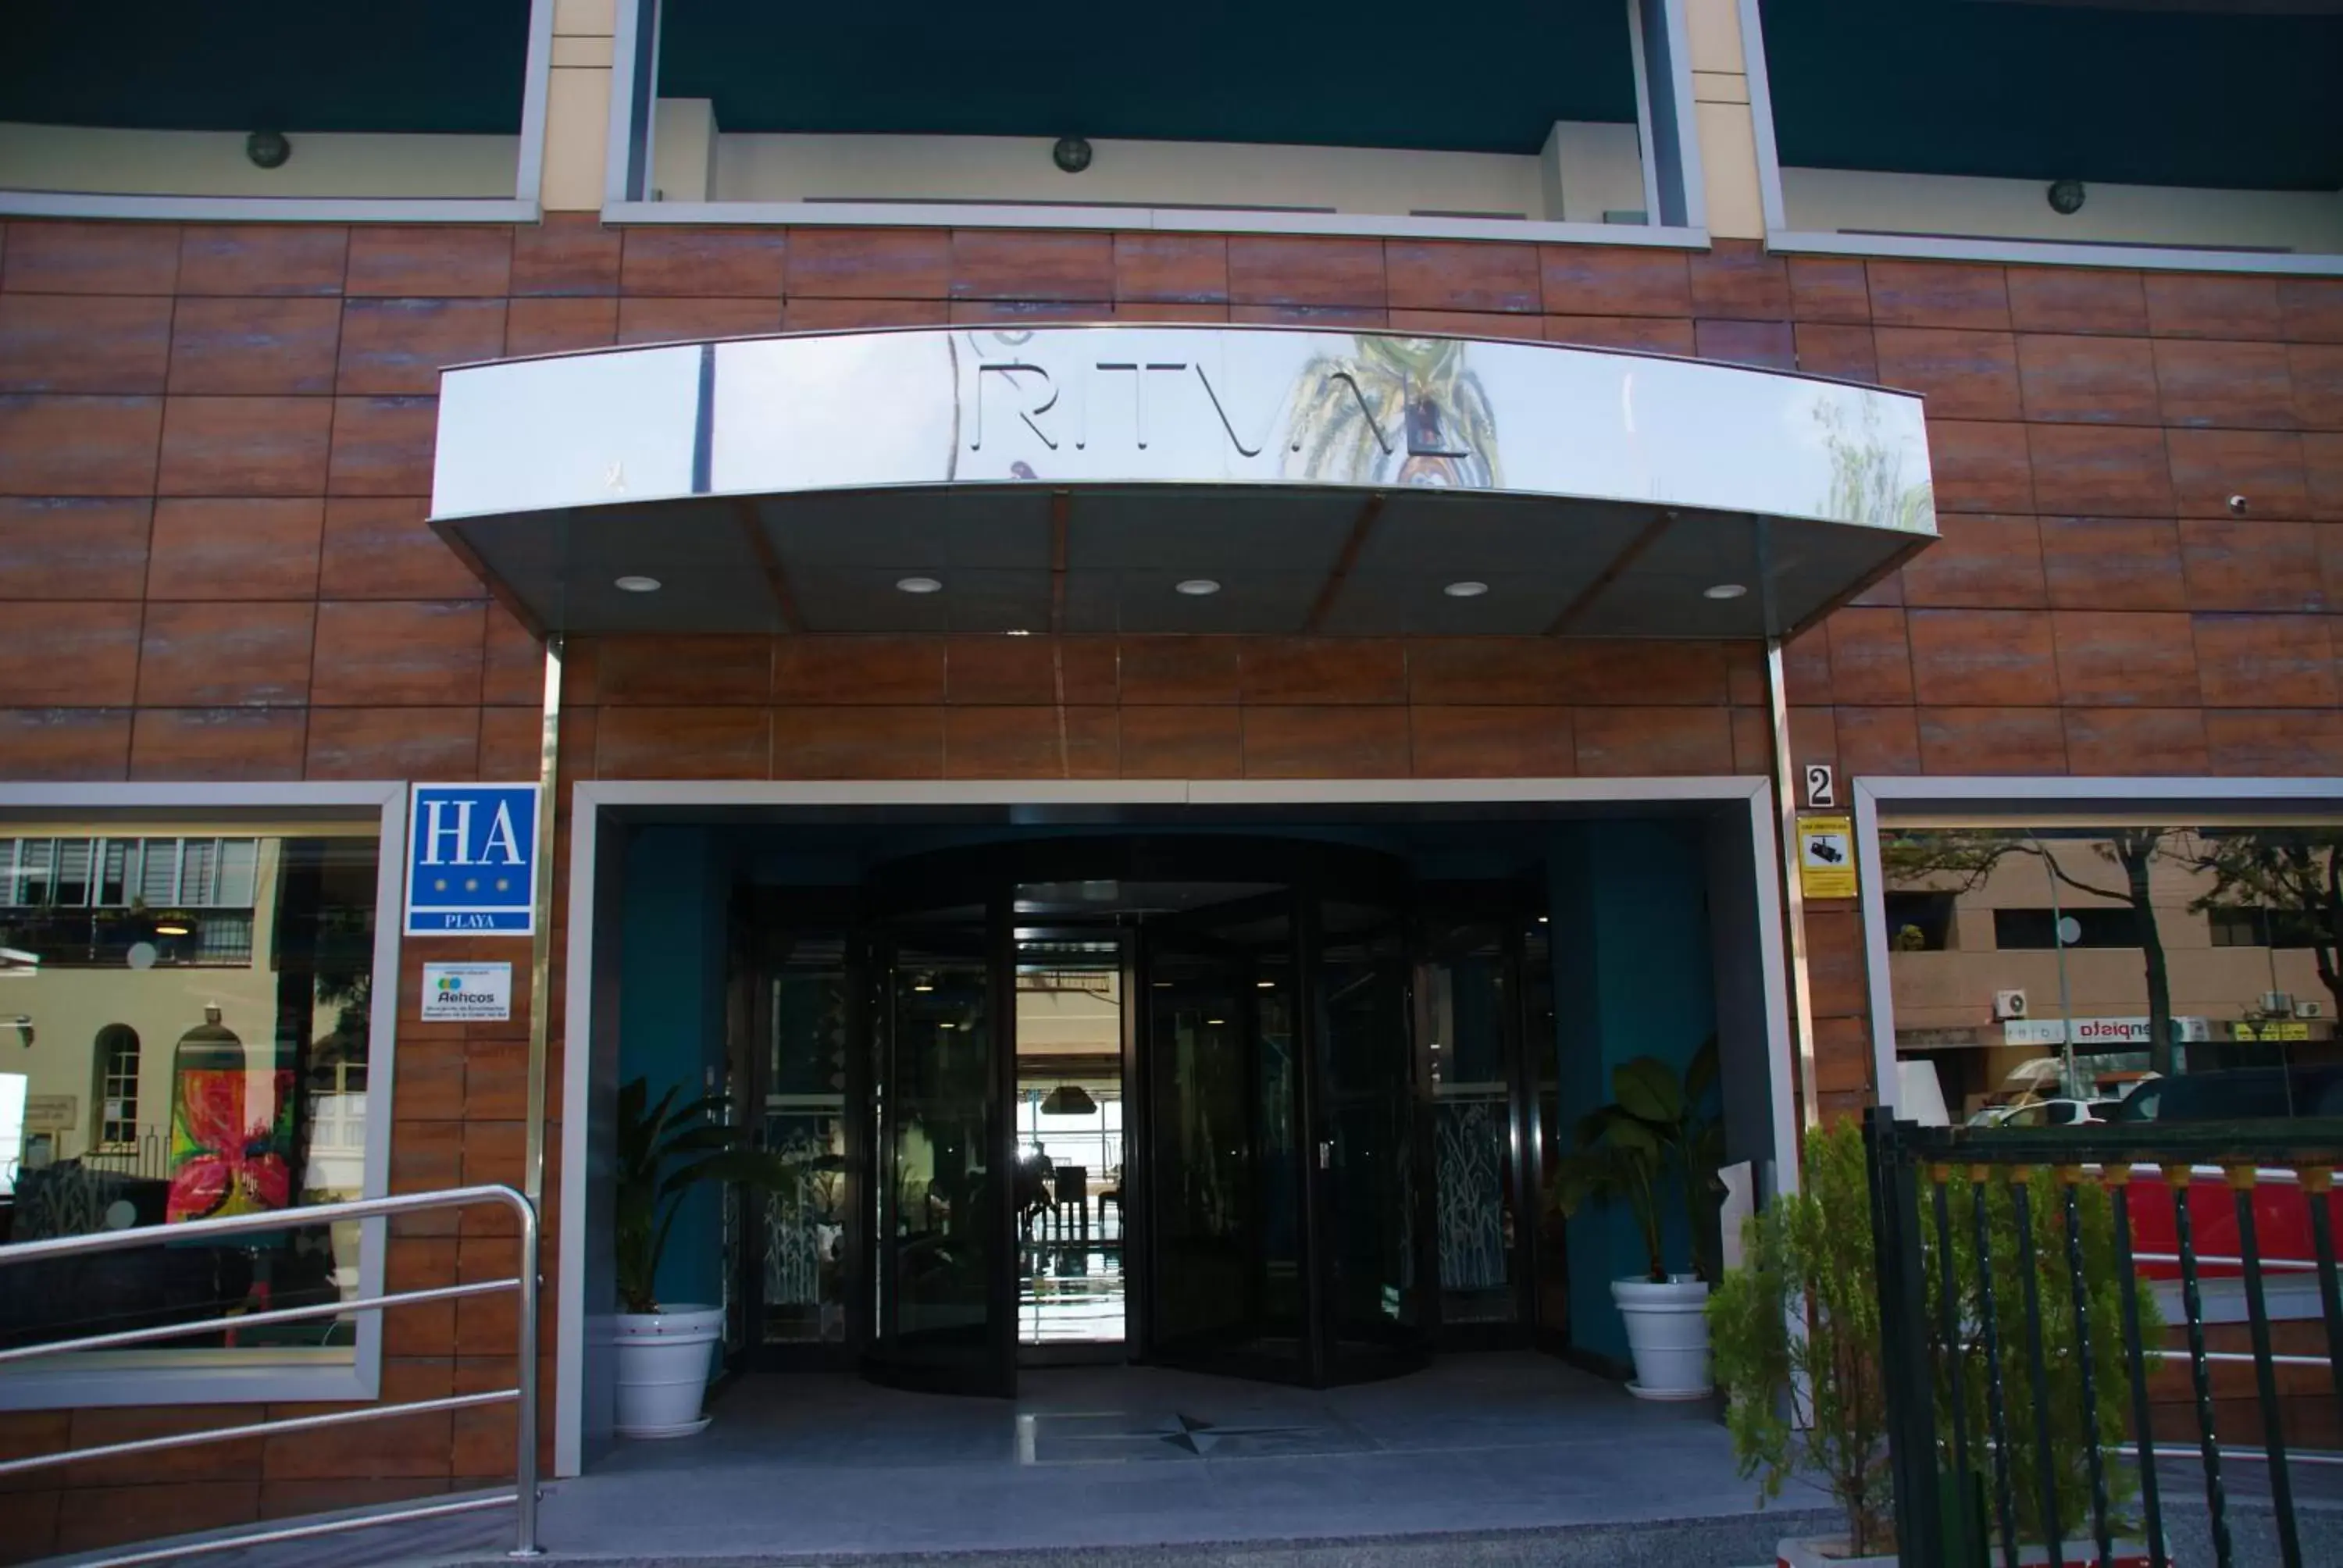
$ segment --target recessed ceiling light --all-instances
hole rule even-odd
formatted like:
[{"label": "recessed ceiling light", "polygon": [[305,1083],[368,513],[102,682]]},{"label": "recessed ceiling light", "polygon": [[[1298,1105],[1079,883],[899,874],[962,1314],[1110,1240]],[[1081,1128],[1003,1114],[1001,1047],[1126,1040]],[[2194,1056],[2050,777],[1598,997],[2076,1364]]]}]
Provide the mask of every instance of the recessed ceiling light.
[{"label": "recessed ceiling light", "polygon": [[1713,585],[1703,590],[1703,597],[1714,600],[1733,600],[1745,596],[1748,590],[1745,584],[1728,582]]},{"label": "recessed ceiling light", "polygon": [[1009,630],[1004,634],[1011,637],[1029,637],[1034,634],[1029,629],[1018,628]]},{"label": "recessed ceiling light", "polygon": [[1467,579],[1447,583],[1442,591],[1449,597],[1459,598],[1472,598],[1485,595],[1489,590],[1489,585],[1483,581]]},{"label": "recessed ceiling light", "polygon": [[642,575],[623,575],[614,579],[614,586],[623,591],[640,594],[659,591],[663,586],[659,578]]},{"label": "recessed ceiling light", "polygon": [[895,586],[900,591],[908,594],[921,595],[932,594],[940,591],[943,586],[938,578],[922,576],[910,576],[899,579]]},{"label": "recessed ceiling light", "polygon": [[1214,579],[1200,578],[1182,580],[1175,585],[1175,590],[1180,594],[1192,597],[1207,597],[1221,591],[1221,583]]}]

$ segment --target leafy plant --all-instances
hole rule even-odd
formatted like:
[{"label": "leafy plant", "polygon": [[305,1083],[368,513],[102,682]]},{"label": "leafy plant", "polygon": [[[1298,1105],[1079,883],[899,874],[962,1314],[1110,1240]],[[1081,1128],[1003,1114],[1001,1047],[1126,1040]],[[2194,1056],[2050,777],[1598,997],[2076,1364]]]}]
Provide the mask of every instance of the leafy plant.
[{"label": "leafy plant", "polygon": [[1775,1498],[1787,1480],[1802,1472],[1818,1474],[1845,1515],[1850,1553],[1859,1557],[1885,1549],[1892,1538],[1892,1478],[1886,1438],[1887,1405],[1880,1369],[1880,1312],[1866,1166],[1861,1131],[1849,1121],[1806,1136],[1801,1191],[1780,1194],[1745,1224],[1744,1265],[1726,1273],[1708,1302],[1713,1368],[1728,1392],[1727,1425],[1743,1476],[1760,1474],[1763,1498]]},{"label": "leafy plant", "polygon": [[1624,1201],[1634,1217],[1647,1252],[1647,1279],[1661,1283],[1671,1278],[1665,1257],[1664,1206],[1670,1179],[1680,1184],[1694,1274],[1712,1282],[1719,1273],[1718,1212],[1724,1189],[1717,1176],[1725,1149],[1722,1121],[1705,1110],[1718,1070],[1718,1047],[1713,1034],[1690,1060],[1681,1079],[1665,1061],[1645,1055],[1619,1065],[1612,1071],[1613,1100],[1579,1121],[1576,1151],[1558,1161],[1553,1178],[1552,1202],[1567,1218],[1589,1202]]},{"label": "leafy plant", "polygon": [[705,1097],[677,1107],[678,1090],[672,1087],[653,1105],[646,1079],[639,1076],[622,1086],[618,1100],[618,1155],[615,1252],[618,1288],[623,1310],[643,1315],[659,1311],[656,1292],[658,1270],[686,1192],[703,1181],[731,1182],[766,1191],[786,1188],[799,1177],[799,1165],[776,1153],[743,1147],[744,1131],[709,1119],[725,1104],[721,1097]]}]

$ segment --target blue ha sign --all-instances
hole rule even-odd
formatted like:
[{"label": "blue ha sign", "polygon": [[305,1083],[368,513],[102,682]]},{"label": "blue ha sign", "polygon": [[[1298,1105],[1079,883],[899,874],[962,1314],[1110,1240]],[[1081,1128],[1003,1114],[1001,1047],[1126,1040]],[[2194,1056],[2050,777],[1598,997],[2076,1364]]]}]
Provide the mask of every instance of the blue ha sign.
[{"label": "blue ha sign", "polygon": [[538,789],[533,784],[415,784],[411,789],[404,932],[409,936],[490,934],[533,936],[534,889],[538,823]]}]

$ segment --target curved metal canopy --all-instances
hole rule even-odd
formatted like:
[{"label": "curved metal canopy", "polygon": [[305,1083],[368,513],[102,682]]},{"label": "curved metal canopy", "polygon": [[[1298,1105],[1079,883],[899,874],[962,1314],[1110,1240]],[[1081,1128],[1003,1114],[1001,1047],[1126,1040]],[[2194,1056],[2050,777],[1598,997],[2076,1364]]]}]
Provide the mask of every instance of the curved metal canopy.
[{"label": "curved metal canopy", "polygon": [[1920,399],[1902,393],[1747,367],[1513,341],[1293,329],[1116,325],[802,335],[613,350],[458,367],[442,378],[433,525],[539,630],[1404,633],[1748,638],[1784,634],[1811,621],[1926,544],[1936,529]]}]

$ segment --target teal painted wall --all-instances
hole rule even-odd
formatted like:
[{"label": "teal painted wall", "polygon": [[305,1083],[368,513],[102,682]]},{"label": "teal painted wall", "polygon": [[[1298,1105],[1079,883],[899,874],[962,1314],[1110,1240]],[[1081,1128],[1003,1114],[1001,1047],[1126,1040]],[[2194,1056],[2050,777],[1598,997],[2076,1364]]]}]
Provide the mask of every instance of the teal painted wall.
[{"label": "teal painted wall", "polygon": [[[1562,1137],[1566,1148],[1579,1117],[1610,1100],[1611,1069],[1639,1055],[1654,1055],[1682,1068],[1715,1028],[1702,829],[1694,822],[1605,821],[1558,827],[1551,835],[1548,865],[1554,975]],[[1645,1260],[1632,1216],[1618,1204],[1583,1210],[1567,1227],[1572,1342],[1581,1348],[1624,1363],[1629,1354],[1623,1323],[1609,1294],[1613,1279],[1643,1273]],[[1677,1196],[1667,1201],[1670,1266],[1689,1265],[1689,1251]]]},{"label": "teal painted wall", "polygon": [[[731,862],[719,836],[703,828],[638,829],[628,845],[621,945],[619,1075],[621,1082],[645,1076],[653,1103],[672,1085],[679,1105],[702,1096],[711,1069],[721,1078],[725,1056],[724,971]],[[716,1304],[722,1299],[720,1191],[711,1185],[686,1194],[663,1259],[657,1283],[662,1304]]]}]

